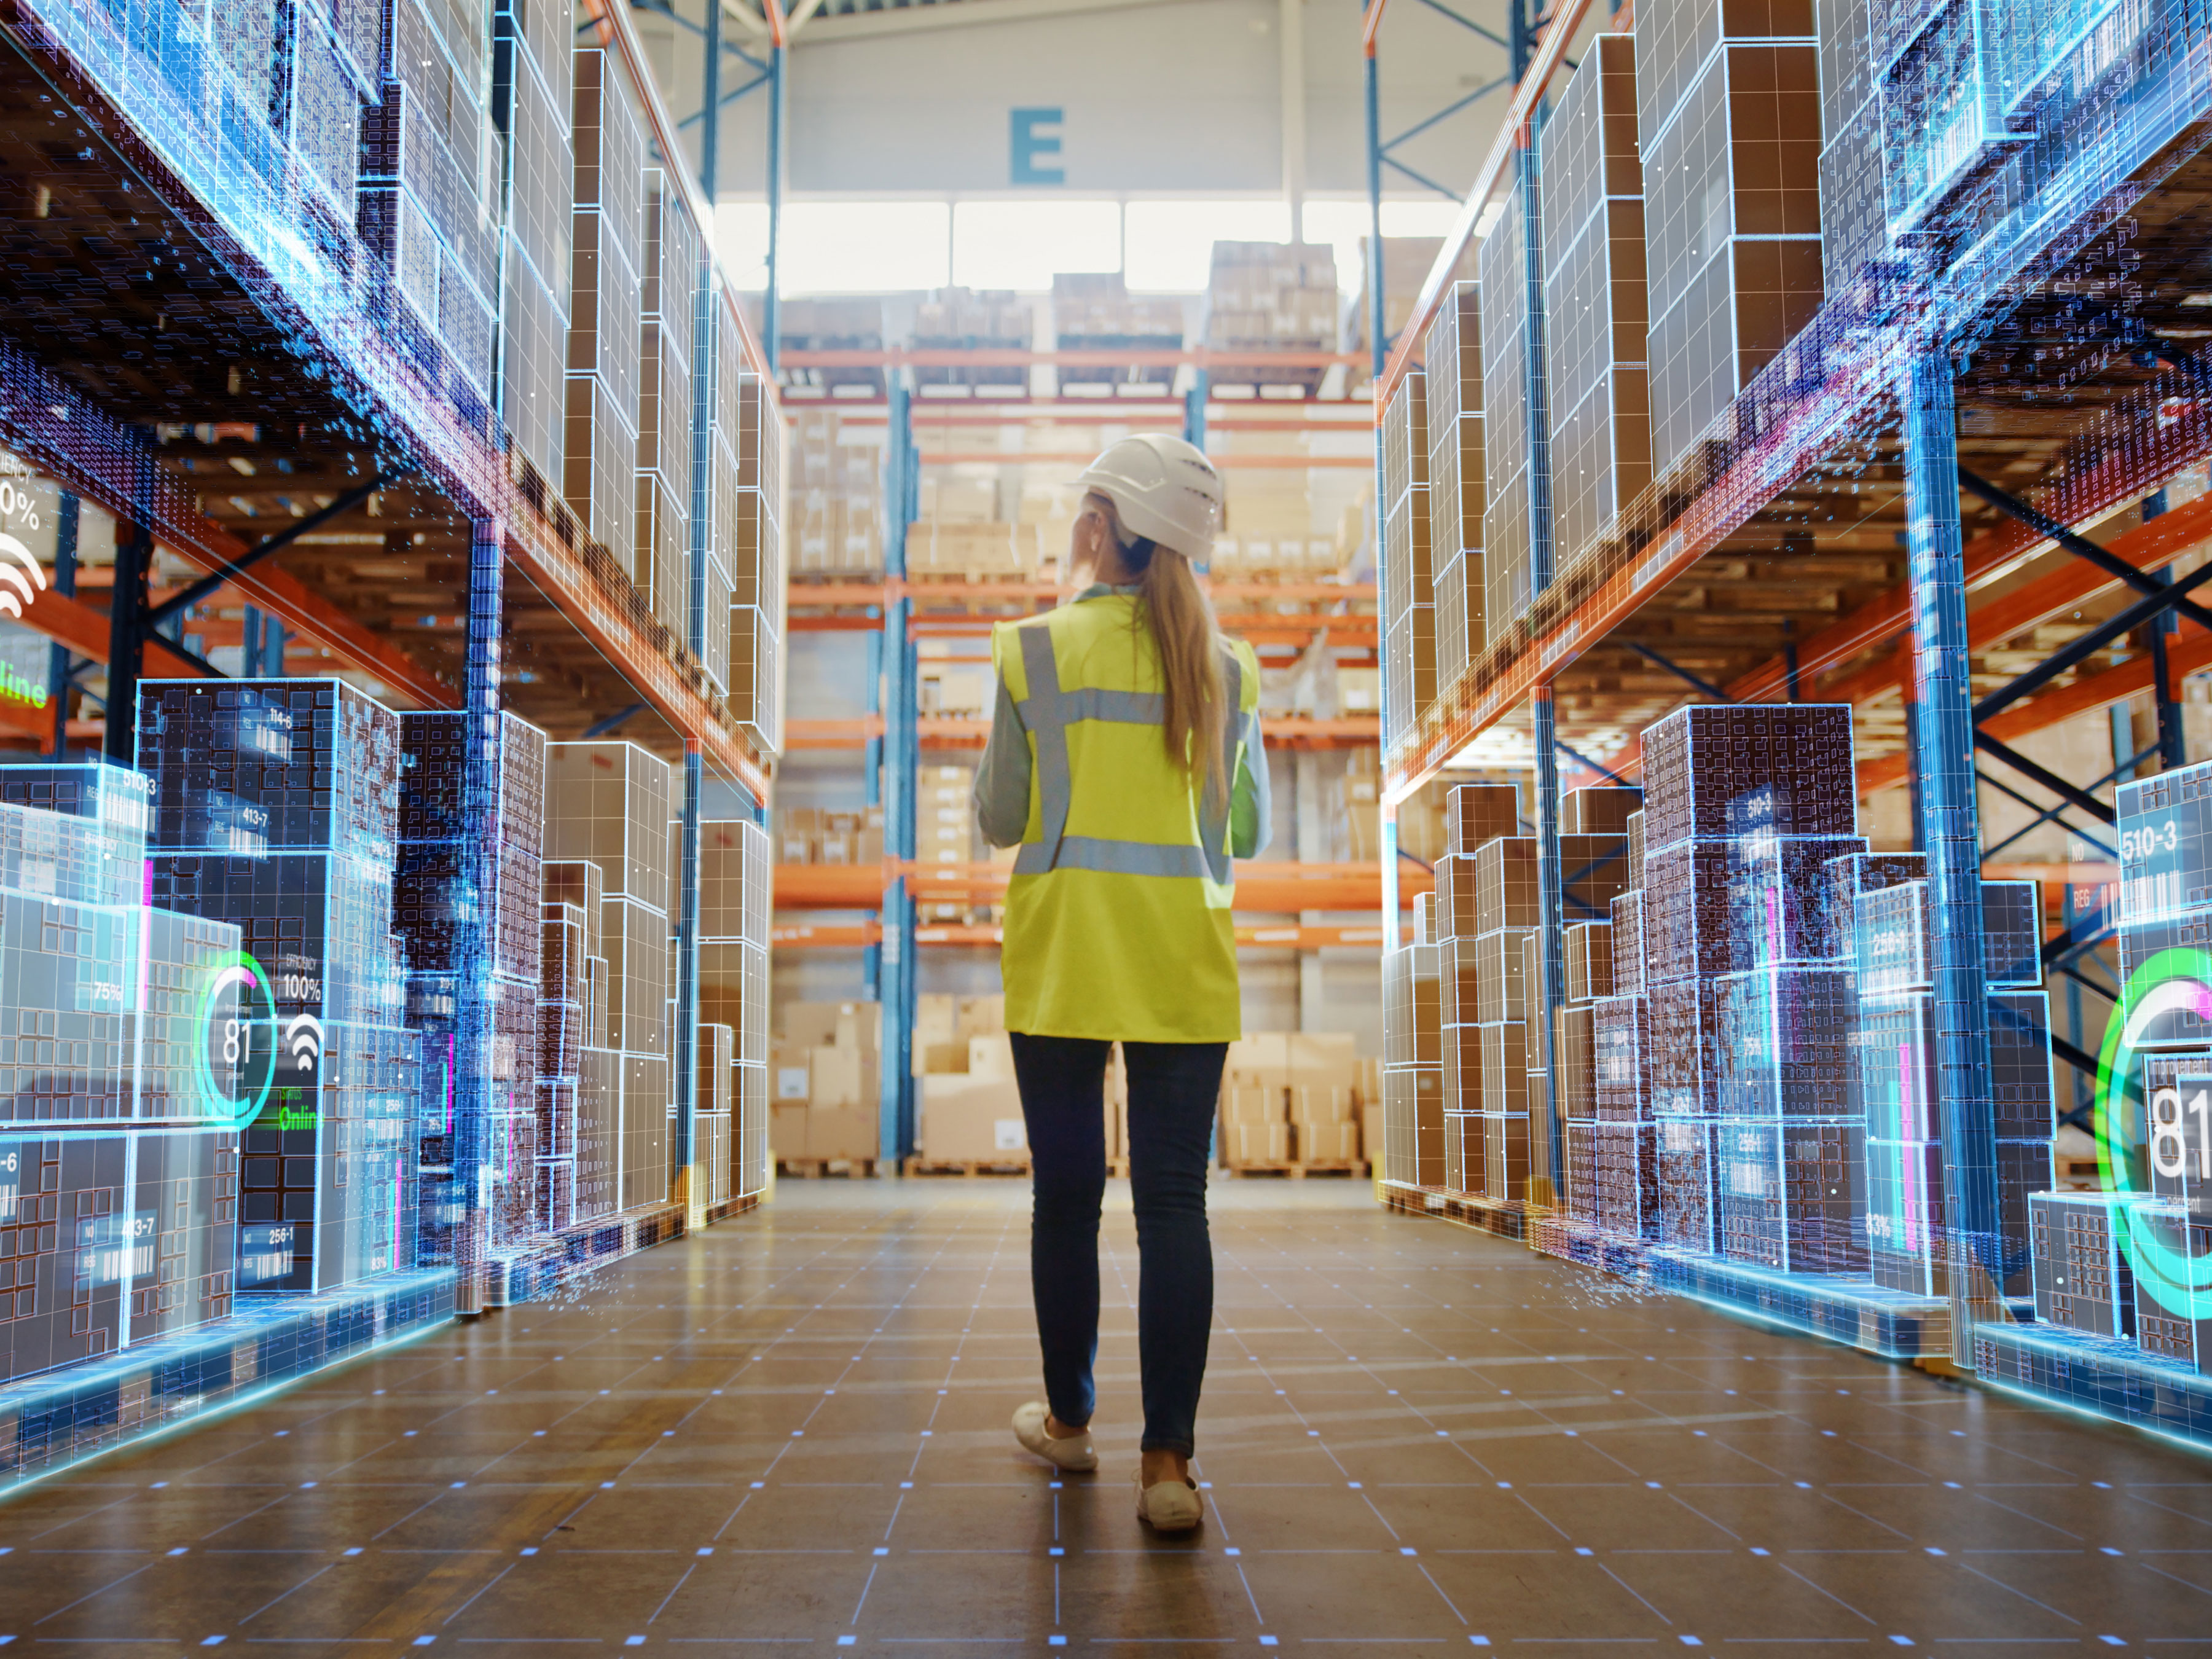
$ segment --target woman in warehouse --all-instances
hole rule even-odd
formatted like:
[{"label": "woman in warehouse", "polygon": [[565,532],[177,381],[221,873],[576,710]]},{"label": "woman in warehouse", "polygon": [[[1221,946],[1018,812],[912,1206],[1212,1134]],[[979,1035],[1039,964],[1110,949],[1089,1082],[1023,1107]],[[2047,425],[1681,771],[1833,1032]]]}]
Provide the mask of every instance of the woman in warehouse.
[{"label": "woman in warehouse", "polygon": [[1242,1034],[1230,860],[1257,854],[1270,833],[1255,655],[1222,636],[1192,569],[1208,562],[1223,509],[1219,476],[1198,448],[1174,436],[1145,434],[1116,441],[1078,480],[1087,493],[1071,533],[1070,562],[1091,584],[1055,612],[996,628],[997,708],[975,796],[983,834],[997,847],[1020,847],[1007,890],[1001,959],[1007,1023],[1033,1163],[1032,1281],[1048,1399],[1018,1409],[1013,1427],[1021,1445],[1064,1470],[1097,1468],[1090,1434],[1099,1306],[1097,1238],[1105,1178],[1103,1084],[1112,1044],[1121,1042],[1127,1078],[1131,1176],[1140,1255],[1139,1335],[1144,1422],[1137,1514],[1160,1532],[1198,1526],[1202,1507],[1188,1468],[1212,1311],[1212,1267],[1205,1206],[1210,1142],[1227,1044]]}]

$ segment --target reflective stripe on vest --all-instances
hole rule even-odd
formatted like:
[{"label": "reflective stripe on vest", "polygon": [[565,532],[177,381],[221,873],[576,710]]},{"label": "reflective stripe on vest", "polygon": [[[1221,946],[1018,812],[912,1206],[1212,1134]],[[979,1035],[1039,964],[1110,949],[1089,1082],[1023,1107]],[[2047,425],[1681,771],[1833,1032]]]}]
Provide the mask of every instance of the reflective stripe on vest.
[{"label": "reflective stripe on vest", "polygon": [[1204,878],[1224,886],[1231,880],[1231,861],[1227,848],[1229,800],[1233,792],[1244,716],[1241,707],[1242,664],[1233,652],[1224,652],[1224,702],[1229,714],[1223,722],[1223,786],[1218,800],[1203,804],[1200,827],[1204,847],[1066,835],[1066,827],[1073,800],[1067,728],[1080,720],[1158,727],[1164,722],[1164,694],[1089,688],[1061,690],[1049,626],[1018,629],[1028,695],[1019,704],[1024,725],[1034,740],[1042,837],[1019,847],[1013,873],[1040,876],[1059,867],[1132,875]]}]

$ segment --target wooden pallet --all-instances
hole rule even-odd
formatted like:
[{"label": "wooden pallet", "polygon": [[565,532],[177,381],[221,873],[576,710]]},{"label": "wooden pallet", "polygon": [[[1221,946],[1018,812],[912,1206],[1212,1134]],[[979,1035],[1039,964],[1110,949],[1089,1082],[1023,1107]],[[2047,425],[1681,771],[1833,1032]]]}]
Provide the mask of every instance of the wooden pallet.
[{"label": "wooden pallet", "polygon": [[902,1173],[908,1176],[960,1176],[970,1178],[989,1176],[1028,1176],[1031,1170],[1029,1159],[934,1160],[915,1156],[903,1160]]},{"label": "wooden pallet", "polygon": [[818,1179],[830,1177],[868,1178],[883,1171],[884,1161],[872,1158],[847,1158],[828,1159],[803,1158],[789,1159],[780,1158],[777,1164],[779,1176],[799,1179]]},{"label": "wooden pallet", "polygon": [[1363,1160],[1323,1163],[1303,1163],[1299,1162],[1233,1164],[1227,1166],[1227,1172],[1233,1178],[1275,1177],[1295,1180],[1320,1176],[1365,1178],[1369,1165]]}]

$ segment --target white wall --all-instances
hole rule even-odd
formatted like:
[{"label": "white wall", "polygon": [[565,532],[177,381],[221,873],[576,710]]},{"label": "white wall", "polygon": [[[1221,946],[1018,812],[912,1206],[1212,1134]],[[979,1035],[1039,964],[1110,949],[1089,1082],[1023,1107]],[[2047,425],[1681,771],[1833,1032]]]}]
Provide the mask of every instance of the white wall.
[{"label": "white wall", "polygon": [[[797,195],[1283,193],[1282,0],[1098,0],[1023,15],[1022,0],[965,0],[965,4],[811,20],[790,48],[787,188]],[[1300,0],[1307,192],[1364,198],[1364,75],[1355,0]],[[1382,135],[1388,139],[1508,72],[1504,51],[1426,7],[1402,0],[1386,14],[1379,58]],[[1409,142],[1395,153],[1412,168],[1463,192],[1492,140],[1510,94],[1502,86]],[[652,11],[631,13],[661,76],[665,99],[679,121],[699,110],[703,60],[700,36]],[[758,199],[763,187],[765,98],[757,93],[725,110],[719,183],[722,195]],[[1065,173],[1061,184],[1018,185],[1013,176],[1012,110],[1059,107],[1060,153],[1032,158]],[[1462,0],[1456,9],[1503,37],[1505,10],[1498,0]],[[1407,199],[1442,199],[1405,175],[1386,172],[1386,194]],[[726,94],[752,73],[732,58],[722,71]],[[679,13],[702,18],[701,0],[676,0]],[[964,14],[1001,20],[962,26]],[[732,39],[763,55],[730,24]]]}]

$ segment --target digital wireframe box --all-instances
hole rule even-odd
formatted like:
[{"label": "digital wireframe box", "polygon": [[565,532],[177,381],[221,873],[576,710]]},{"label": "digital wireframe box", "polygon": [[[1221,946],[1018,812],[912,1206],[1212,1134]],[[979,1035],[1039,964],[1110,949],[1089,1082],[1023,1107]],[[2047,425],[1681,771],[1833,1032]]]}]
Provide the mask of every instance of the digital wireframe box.
[{"label": "digital wireframe box", "polygon": [[1606,526],[1650,483],[1651,471],[1643,176],[1638,149],[1634,39],[1626,34],[1601,34],[1589,43],[1541,134],[1546,361],[1555,561],[1561,569],[1596,549]]},{"label": "digital wireframe box", "polygon": [[398,830],[399,726],[398,715],[341,681],[283,679],[251,681],[151,680],[141,681],[137,763],[152,781],[154,814],[147,845],[155,850],[257,855],[279,852],[344,853],[389,862]]},{"label": "digital wireframe box", "polygon": [[227,1130],[206,1130],[76,1133],[0,1138],[0,1266],[15,1288],[0,1295],[0,1376],[14,1378],[125,1348],[135,1342],[223,1316],[233,1309],[239,1138]]}]

